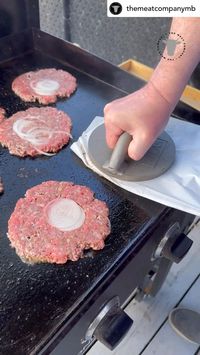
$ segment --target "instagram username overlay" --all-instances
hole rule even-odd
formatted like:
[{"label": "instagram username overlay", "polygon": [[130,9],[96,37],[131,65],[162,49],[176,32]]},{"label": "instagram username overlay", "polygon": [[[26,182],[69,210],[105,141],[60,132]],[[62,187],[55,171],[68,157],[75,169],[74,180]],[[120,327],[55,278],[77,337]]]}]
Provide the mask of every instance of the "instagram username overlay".
[{"label": "instagram username overlay", "polygon": [[119,2],[115,2],[111,0],[107,0],[107,15],[110,17],[170,17],[196,17],[200,16],[200,1],[192,0],[192,4],[187,0],[176,0],[176,5],[174,5],[174,1],[168,0],[168,6],[162,4],[164,3],[160,0],[145,0],[143,5],[141,0],[122,0]]}]

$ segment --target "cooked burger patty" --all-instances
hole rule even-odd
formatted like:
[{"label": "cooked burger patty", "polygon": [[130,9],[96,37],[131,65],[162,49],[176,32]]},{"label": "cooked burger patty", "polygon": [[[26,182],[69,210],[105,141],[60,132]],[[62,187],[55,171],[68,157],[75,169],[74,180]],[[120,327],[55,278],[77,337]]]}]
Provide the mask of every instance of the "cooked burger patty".
[{"label": "cooked burger patty", "polygon": [[50,69],[42,69],[37,71],[33,71],[25,73],[19,76],[13,81],[12,86],[13,91],[24,101],[33,102],[37,101],[42,104],[46,104],[53,103],[57,101],[57,97],[69,97],[75,90],[77,86],[76,82],[76,78],[66,71],[62,70],[57,70],[52,68]]},{"label": "cooked burger patty", "polygon": [[4,109],[0,107],[0,123],[4,121],[3,120],[5,119],[5,110]]},{"label": "cooked burger patty", "polygon": [[93,192],[88,187],[76,185],[70,182],[47,181],[28,190],[23,198],[19,199],[8,223],[8,236],[11,242],[11,246],[15,248],[17,253],[24,262],[33,263],[45,262],[63,264],[69,260],[76,261],[81,257],[84,249],[92,248],[98,250],[104,248],[104,241],[110,232],[110,223],[108,217],[109,212],[105,203],[94,198]]},{"label": "cooked burger patty", "polygon": [[0,126],[0,142],[3,146],[8,148],[10,153],[22,157],[27,156],[31,156],[33,157],[42,154],[48,155],[48,152],[54,153],[60,150],[64,145],[68,143],[70,137],[71,123],[70,117],[64,112],[51,107],[47,107],[43,108],[30,108],[25,111],[21,111],[16,113],[8,119],[3,121]]}]

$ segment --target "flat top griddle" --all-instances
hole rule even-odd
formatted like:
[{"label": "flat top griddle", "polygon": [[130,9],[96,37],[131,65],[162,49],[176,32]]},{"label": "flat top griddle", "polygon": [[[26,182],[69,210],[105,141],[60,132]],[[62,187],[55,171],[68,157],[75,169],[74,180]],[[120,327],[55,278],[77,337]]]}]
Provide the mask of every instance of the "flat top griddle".
[{"label": "flat top griddle", "polygon": [[[144,237],[144,230],[167,209],[160,205],[123,191],[101,178],[85,167],[70,149],[69,145],[55,156],[49,158],[45,157],[20,159],[9,154],[7,149],[0,148],[0,174],[4,181],[5,192],[0,198],[0,339],[0,354],[27,354],[34,349],[39,349],[45,339],[51,336],[61,324],[92,291],[96,285],[113,269],[115,265],[130,248],[134,248]],[[95,192],[96,197],[105,201],[109,205],[112,231],[103,250],[98,252],[86,252],[84,258],[76,262],[69,262],[64,265],[55,265],[43,264],[31,266],[22,263],[10,246],[7,236],[7,223],[18,199],[24,195],[27,189],[48,180],[69,181],[88,186]],[[70,45],[41,32],[37,31],[33,41],[32,31],[16,37],[3,39],[2,45],[4,62],[0,64],[0,105],[6,109],[8,117],[17,111],[40,105],[22,102],[11,90],[12,80],[18,75],[26,71],[50,67],[68,70],[78,79],[78,89],[70,99],[60,100],[54,106],[66,112],[71,116],[73,124],[73,140],[77,140],[82,132],[96,115],[101,115],[105,103],[126,94],[112,85],[117,80],[125,79],[124,83],[128,80],[134,89],[142,85],[120,70]],[[73,67],[69,65],[70,61],[75,63]],[[106,83],[106,69],[109,83]],[[14,58],[5,60],[7,55]],[[87,74],[87,64],[91,71]],[[103,66],[105,75],[101,73]],[[11,47],[14,53],[9,52]]]}]

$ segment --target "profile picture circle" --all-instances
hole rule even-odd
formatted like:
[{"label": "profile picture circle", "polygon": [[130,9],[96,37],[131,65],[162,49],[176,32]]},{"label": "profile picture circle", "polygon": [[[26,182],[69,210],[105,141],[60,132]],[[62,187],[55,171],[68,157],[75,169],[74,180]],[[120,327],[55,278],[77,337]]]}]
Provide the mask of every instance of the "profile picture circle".
[{"label": "profile picture circle", "polygon": [[122,11],[122,5],[118,2],[114,2],[110,5],[109,9],[110,11],[113,15],[119,15]]}]

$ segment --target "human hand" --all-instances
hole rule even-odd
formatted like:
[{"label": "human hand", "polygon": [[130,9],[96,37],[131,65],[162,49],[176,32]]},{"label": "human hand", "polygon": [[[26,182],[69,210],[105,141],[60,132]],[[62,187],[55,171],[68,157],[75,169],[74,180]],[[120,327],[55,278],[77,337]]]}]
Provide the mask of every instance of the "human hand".
[{"label": "human hand", "polygon": [[159,135],[160,135],[167,123],[173,108],[154,86],[150,81],[148,84],[141,89],[123,98],[114,101],[106,105],[104,109],[104,115],[106,131],[106,138],[108,146],[113,149],[120,135],[125,131],[129,133],[133,138],[128,149],[128,153],[131,158],[135,160],[140,160],[151,146]]}]

